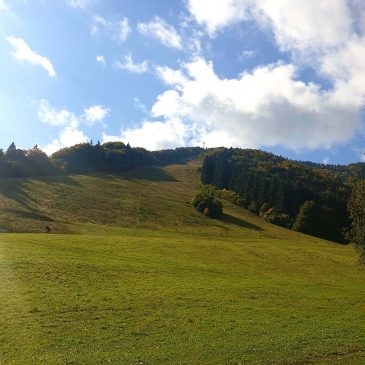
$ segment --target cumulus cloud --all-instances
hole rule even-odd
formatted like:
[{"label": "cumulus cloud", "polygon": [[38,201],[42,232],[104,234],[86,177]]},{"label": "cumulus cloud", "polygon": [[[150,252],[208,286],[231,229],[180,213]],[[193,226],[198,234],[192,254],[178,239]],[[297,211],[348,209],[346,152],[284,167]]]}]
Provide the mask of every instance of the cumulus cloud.
[{"label": "cumulus cloud", "polygon": [[[260,29],[270,31],[274,36],[279,49],[291,52],[292,62],[262,66],[231,79],[220,79],[215,72],[212,63],[199,58],[187,63],[176,69],[161,66],[156,68],[156,73],[170,88],[158,96],[152,110],[152,115],[165,121],[176,120],[183,122],[188,132],[193,133],[188,140],[192,142],[204,141],[209,145],[227,145],[253,147],[280,145],[294,150],[303,149],[329,148],[336,144],[348,142],[361,128],[359,110],[365,99],[365,92],[362,85],[365,78],[365,66],[363,60],[365,56],[364,18],[356,14],[356,9],[364,8],[358,0],[350,2],[342,0],[320,2],[313,0],[297,3],[290,0],[222,0],[216,1],[188,0],[187,5],[193,19],[205,28],[207,33],[213,37],[224,28],[246,21],[254,21]],[[301,81],[298,72],[298,64],[304,62],[332,82],[331,87],[325,91],[319,84]],[[242,58],[253,56],[251,51],[242,53]]]},{"label": "cumulus cloud", "polygon": [[[119,136],[104,135],[105,139],[116,139],[154,149],[172,146],[201,144],[204,140],[207,146],[234,146],[258,148],[278,145],[295,150],[327,148],[350,141],[361,129],[360,107],[365,102],[365,91],[362,84],[365,79],[365,22],[358,9],[365,10],[360,1],[333,0],[296,2],[289,0],[188,0],[187,5],[192,18],[204,28],[211,38],[225,28],[246,21],[254,21],[261,30],[271,32],[280,50],[289,52],[292,61],[263,65],[233,78],[220,78],[215,71],[213,64],[200,56],[174,69],[164,66],[155,67],[156,75],[166,84],[167,90],[158,96],[150,113],[158,122],[146,121],[134,129],[122,130]],[[323,89],[320,84],[300,80],[299,67],[304,62],[330,81],[330,87]],[[142,34],[151,35],[163,21],[156,17],[152,23],[140,23],[137,28]],[[240,57],[247,58],[253,56],[253,51],[245,50]],[[162,41],[162,36],[153,35]],[[181,45],[181,38],[175,45]],[[165,33],[174,34],[173,30]],[[135,65],[130,57],[130,64]]]},{"label": "cumulus cloud", "polygon": [[126,70],[130,72],[139,74],[144,73],[148,71],[148,63],[145,59],[144,61],[140,63],[136,63],[134,62],[131,54],[129,54],[124,57],[124,62],[120,62],[120,61],[115,62],[115,66],[118,68]]},{"label": "cumulus cloud", "polygon": [[325,0],[321,1],[313,0],[300,1],[280,0],[188,0],[188,10],[195,21],[205,27],[209,35],[215,36],[217,32],[224,28],[246,20],[253,20],[261,26],[270,29],[273,33],[280,48],[284,50],[304,50],[333,47],[343,44],[351,33],[353,21],[348,0]]},{"label": "cumulus cloud", "polygon": [[62,148],[69,147],[80,143],[84,143],[88,141],[88,137],[82,131],[77,129],[70,126],[68,126],[59,132],[58,137],[54,139],[48,144],[42,148],[48,155],[50,155]]},{"label": "cumulus cloud", "polygon": [[38,54],[30,48],[30,47],[23,39],[10,36],[5,39],[9,42],[13,49],[13,53],[12,54],[14,58],[20,61],[25,61],[30,63],[41,67],[48,72],[50,77],[56,77],[56,72],[51,61],[47,58]]},{"label": "cumulus cloud", "polygon": [[38,118],[44,123],[57,127],[62,127],[58,134],[57,138],[53,139],[50,143],[43,147],[43,149],[47,154],[51,154],[62,148],[71,146],[80,143],[85,143],[88,139],[84,132],[79,129],[80,119],[71,112],[66,109],[56,110],[45,100],[41,100],[38,112]]},{"label": "cumulus cloud", "polygon": [[121,141],[125,143],[129,143],[133,146],[138,147],[136,146],[144,147],[150,150],[157,150],[165,148],[173,148],[186,145],[188,141],[188,126],[179,119],[171,119],[173,120],[161,121],[144,121],[139,128],[122,130],[119,136],[103,134],[103,142],[117,141]]},{"label": "cumulus cloud", "polygon": [[277,64],[260,67],[249,73],[244,73],[235,79],[222,79],[217,76],[211,63],[199,58],[193,62],[185,64],[180,70],[172,70],[166,67],[158,69],[158,75],[169,85],[173,87],[159,96],[152,109],[153,116],[171,120],[179,119],[189,126],[194,126],[193,130],[195,134],[191,139],[197,142],[205,141],[208,146],[224,145],[229,146],[254,147],[279,145],[296,150],[306,148],[329,148],[335,144],[347,142],[354,134],[359,126],[359,111],[357,106],[353,104],[338,103],[336,99],[337,90],[323,91],[318,85],[297,80],[295,66],[291,64]]},{"label": "cumulus cloud", "polygon": [[229,25],[235,24],[247,18],[247,13],[249,4],[249,0],[188,0],[188,8],[191,14],[197,22],[206,28],[210,36],[214,36],[218,31]]},{"label": "cumulus cloud", "polygon": [[60,110],[53,109],[47,100],[42,99],[39,105],[38,116],[39,120],[44,123],[49,124],[53,126],[63,126],[68,125],[73,127],[77,127],[79,123],[79,119],[75,115],[64,108]]},{"label": "cumulus cloud", "polygon": [[38,115],[39,120],[44,123],[52,126],[62,128],[58,133],[57,139],[56,137],[47,145],[43,149],[47,154],[51,154],[62,148],[71,146],[80,143],[88,142],[88,137],[80,128],[81,123],[91,125],[97,122],[102,122],[105,117],[110,113],[110,110],[104,106],[100,105],[95,105],[84,109],[84,114],[77,116],[65,108],[60,109],[58,110],[52,107],[47,100],[41,100],[39,104]]},{"label": "cumulus cloud", "polygon": [[110,38],[118,43],[122,43],[125,42],[132,30],[129,24],[129,20],[126,18],[119,20],[108,20],[103,17],[99,15],[95,15],[93,19],[93,24],[91,30],[91,34],[94,36],[101,34],[107,34]]},{"label": "cumulus cloud", "polygon": [[168,47],[180,49],[182,48],[182,41],[180,36],[177,32],[174,27],[170,25],[163,19],[159,17],[155,16],[151,22],[147,23],[139,23],[137,27],[140,33],[144,35],[153,37],[153,38],[157,39],[163,44]]},{"label": "cumulus cloud", "polygon": [[279,0],[274,2],[267,0],[259,0],[254,3],[252,13],[254,18],[259,22],[272,29],[279,47],[286,50],[316,51],[336,47],[345,43],[352,32],[352,27],[353,23],[349,6],[347,0],[321,0],[323,1],[310,0],[295,2],[288,0]]},{"label": "cumulus cloud", "polygon": [[97,122],[101,122],[110,112],[110,110],[104,106],[102,105],[95,105],[88,108],[84,109],[85,114],[84,115],[85,121],[89,124],[91,125]]}]

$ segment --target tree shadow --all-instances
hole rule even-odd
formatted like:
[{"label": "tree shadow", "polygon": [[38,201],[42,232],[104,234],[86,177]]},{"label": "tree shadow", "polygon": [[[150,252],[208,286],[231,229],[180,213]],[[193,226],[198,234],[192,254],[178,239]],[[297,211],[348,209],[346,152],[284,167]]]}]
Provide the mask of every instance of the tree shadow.
[{"label": "tree shadow", "polygon": [[[0,179],[0,195],[8,199],[16,202],[26,209],[31,213],[28,214],[39,215],[38,210],[33,207],[37,205],[37,201],[33,198],[30,195],[27,188],[27,184],[31,181],[38,181],[47,184],[51,184],[56,185],[60,184],[74,186],[80,186],[80,184],[69,176],[65,175],[53,175],[51,176],[34,177],[24,178],[6,178]],[[49,221],[49,217],[45,217],[47,221]]]},{"label": "tree shadow", "polygon": [[36,180],[49,184],[60,184],[78,187],[81,186],[78,182],[69,175],[65,174],[61,174],[57,175],[51,175],[42,177],[30,178],[28,179],[31,180]]},{"label": "tree shadow", "polygon": [[264,230],[260,227],[251,223],[245,221],[241,219],[231,215],[224,213],[221,219],[222,221],[226,223],[231,224],[245,228],[250,229],[252,229],[258,231],[262,231]]},{"label": "tree shadow", "polygon": [[50,222],[54,222],[54,220],[46,215],[40,214],[34,211],[24,211],[16,209],[5,209],[4,212],[7,212],[14,215],[19,218],[34,220],[39,221]]},{"label": "tree shadow", "polygon": [[131,181],[146,180],[152,182],[171,182],[178,181],[174,177],[167,173],[163,168],[151,165],[151,166],[136,167],[126,171],[122,172],[114,176],[123,178]]}]

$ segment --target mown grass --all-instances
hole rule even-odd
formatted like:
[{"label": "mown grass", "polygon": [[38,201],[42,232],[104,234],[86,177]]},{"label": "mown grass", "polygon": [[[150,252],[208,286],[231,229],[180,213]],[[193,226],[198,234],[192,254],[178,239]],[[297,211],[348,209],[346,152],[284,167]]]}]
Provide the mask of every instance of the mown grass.
[{"label": "mown grass", "polygon": [[[121,176],[84,176],[59,177],[51,181],[39,180],[1,182],[0,223],[4,230],[42,230],[45,223],[70,234],[0,234],[0,364],[288,364],[364,364],[365,348],[365,272],[356,267],[356,257],[351,247],[338,245],[267,224],[239,208],[226,203],[223,221],[210,220],[195,212],[187,203],[198,187],[195,163],[151,171],[148,175],[142,170],[135,170]],[[13,211],[32,213],[38,216],[21,215]],[[153,174],[164,177],[157,181]],[[117,214],[119,208],[126,214]]]},{"label": "mown grass", "polygon": [[98,226],[99,235],[72,235],[2,234],[0,248],[0,327],[0,364],[32,364],[101,364],[105,363],[126,364],[262,364],[363,363],[365,336],[365,301],[364,272],[357,270],[351,248],[313,240],[298,235],[297,239],[258,239],[254,236],[208,237],[202,235],[131,229],[105,230]]}]

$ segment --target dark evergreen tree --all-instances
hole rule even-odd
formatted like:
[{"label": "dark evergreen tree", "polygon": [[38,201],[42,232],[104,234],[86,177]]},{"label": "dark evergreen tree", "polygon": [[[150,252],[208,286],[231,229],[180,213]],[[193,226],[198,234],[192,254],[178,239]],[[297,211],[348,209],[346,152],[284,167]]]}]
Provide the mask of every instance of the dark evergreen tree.
[{"label": "dark evergreen tree", "polygon": [[348,203],[348,209],[352,222],[350,230],[348,233],[348,237],[351,241],[355,243],[355,247],[357,250],[360,263],[365,264],[365,181],[360,181],[354,188],[350,199]]},{"label": "dark evergreen tree", "polygon": [[296,231],[311,235],[315,235],[319,219],[319,208],[317,204],[313,201],[306,201],[301,207],[293,225],[292,229]]}]

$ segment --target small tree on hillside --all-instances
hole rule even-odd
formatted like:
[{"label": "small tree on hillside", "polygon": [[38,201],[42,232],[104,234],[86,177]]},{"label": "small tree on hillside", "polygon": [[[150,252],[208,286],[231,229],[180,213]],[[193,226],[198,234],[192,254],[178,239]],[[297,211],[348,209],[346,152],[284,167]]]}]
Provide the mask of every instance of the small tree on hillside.
[{"label": "small tree on hillside", "polygon": [[217,199],[216,200],[213,196],[203,193],[199,193],[193,198],[192,203],[192,205],[201,213],[211,218],[219,218],[222,216],[223,212],[223,206],[221,202]]},{"label": "small tree on hillside", "polygon": [[263,214],[262,218],[269,223],[288,228],[290,227],[290,218],[288,214],[282,213],[278,210],[274,208],[270,208]]},{"label": "small tree on hillside", "polygon": [[313,201],[306,201],[300,208],[299,212],[294,223],[292,228],[293,230],[311,235],[316,235],[316,227],[318,219],[318,208],[317,204]]}]

